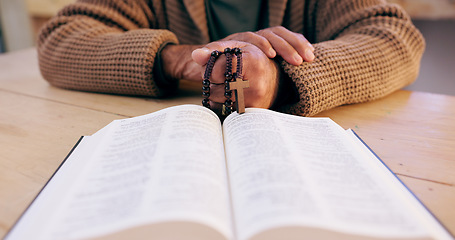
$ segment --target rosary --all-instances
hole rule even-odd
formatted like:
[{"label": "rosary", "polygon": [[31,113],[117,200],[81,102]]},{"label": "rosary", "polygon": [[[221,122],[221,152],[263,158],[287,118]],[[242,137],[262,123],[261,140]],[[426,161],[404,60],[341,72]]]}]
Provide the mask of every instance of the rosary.
[{"label": "rosary", "polygon": [[[226,116],[233,112],[234,103],[231,99],[233,90],[235,93],[235,108],[239,114],[243,113],[245,112],[244,93],[244,88],[249,88],[249,82],[243,80],[242,71],[242,52],[240,48],[227,48],[222,52],[216,50],[212,52],[207,64],[202,84],[202,91],[204,99],[202,101],[202,105],[210,109],[209,96],[210,98],[210,78],[215,62],[220,55],[224,54],[226,57],[226,66],[224,88],[225,86],[225,91],[224,95],[226,99],[222,106],[222,115]],[[232,64],[233,56],[237,58],[236,72],[232,72]]]}]

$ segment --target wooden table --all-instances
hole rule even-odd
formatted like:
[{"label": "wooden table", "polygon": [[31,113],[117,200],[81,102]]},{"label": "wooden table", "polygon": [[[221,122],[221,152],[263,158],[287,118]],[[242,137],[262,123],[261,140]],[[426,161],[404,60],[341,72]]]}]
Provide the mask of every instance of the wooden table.
[{"label": "wooden table", "polygon": [[[65,157],[81,135],[91,135],[115,119],[145,114],[174,105],[186,103],[201,104],[200,87],[182,82],[184,88],[177,97],[165,100],[69,91],[52,87],[44,81],[39,72],[36,53],[34,48],[22,51],[0,55],[0,238],[5,235],[43,186]],[[321,113],[319,116],[328,116],[343,127],[354,129],[453,234],[455,231],[455,97],[420,92],[398,91],[387,97],[370,103],[344,106]]]}]

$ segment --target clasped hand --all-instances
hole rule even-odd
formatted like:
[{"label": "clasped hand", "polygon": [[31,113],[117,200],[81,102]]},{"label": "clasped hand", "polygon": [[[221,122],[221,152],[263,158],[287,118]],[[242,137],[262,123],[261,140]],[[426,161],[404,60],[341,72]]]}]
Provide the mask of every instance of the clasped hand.
[{"label": "clasped hand", "polygon": [[[204,45],[168,45],[162,52],[162,58],[165,74],[169,77],[197,81],[201,82],[205,70],[205,66],[210,56],[211,52],[217,50],[222,52],[226,48],[232,48],[237,47],[242,49],[243,55],[243,78],[250,82],[250,87],[245,90],[245,103],[246,107],[270,108],[274,103],[278,96],[278,90],[280,78],[280,71],[277,62],[272,59],[279,55],[286,61],[294,65],[299,65],[306,61],[310,62],[314,60],[313,46],[307,41],[303,35],[292,32],[283,27],[274,27],[254,32],[246,32],[233,34],[221,40]],[[211,87],[210,104],[212,109],[220,109],[225,100],[223,83],[225,79],[224,75],[226,61],[223,55],[215,63],[210,81],[213,83]]]}]

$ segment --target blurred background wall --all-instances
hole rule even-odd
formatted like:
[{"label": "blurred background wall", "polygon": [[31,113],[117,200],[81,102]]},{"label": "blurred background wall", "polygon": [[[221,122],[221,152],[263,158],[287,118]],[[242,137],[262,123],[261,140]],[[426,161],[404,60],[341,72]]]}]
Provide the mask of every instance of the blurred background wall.
[{"label": "blurred background wall", "polygon": [[[455,0],[387,0],[403,6],[413,19],[413,21],[425,37],[427,44],[426,50],[422,61],[420,74],[415,83],[405,89],[455,95]],[[42,25],[62,7],[75,1],[76,0],[0,0],[0,52],[14,51],[35,46],[37,32]]]},{"label": "blurred background wall", "polygon": [[426,49],[421,64],[420,74],[416,81],[405,89],[420,91],[424,91],[451,95],[455,95],[455,0],[389,0],[387,1],[402,5],[411,16],[415,25],[422,33],[426,40]]},{"label": "blurred background wall", "polygon": [[75,1],[76,0],[0,0],[0,27],[1,49],[4,51],[12,51],[30,47],[35,45],[37,32],[44,22],[48,20],[51,16],[55,15],[60,8]]}]

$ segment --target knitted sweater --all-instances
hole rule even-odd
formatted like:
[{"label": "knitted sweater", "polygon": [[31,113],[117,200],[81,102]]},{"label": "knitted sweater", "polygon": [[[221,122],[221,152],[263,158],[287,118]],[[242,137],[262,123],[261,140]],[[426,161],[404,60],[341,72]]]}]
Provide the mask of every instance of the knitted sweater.
[{"label": "knitted sweater", "polygon": [[[292,82],[298,94],[297,100],[279,107],[280,111],[289,113],[309,116],[340,105],[364,102],[382,97],[413,82],[417,76],[425,44],[422,36],[412,23],[408,15],[397,5],[391,5],[381,0],[268,0],[269,26],[281,25],[292,31],[302,33],[315,47],[315,59],[312,63],[305,62],[298,67],[281,60],[282,70]],[[63,88],[97,92],[160,97],[177,85],[167,84],[161,79],[157,79],[153,71],[157,54],[161,46],[169,42],[185,44],[202,44],[210,42],[204,0],[81,0],[64,8],[41,30],[38,42],[39,65],[43,77],[53,85]]]}]

